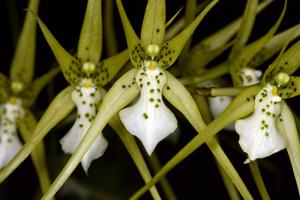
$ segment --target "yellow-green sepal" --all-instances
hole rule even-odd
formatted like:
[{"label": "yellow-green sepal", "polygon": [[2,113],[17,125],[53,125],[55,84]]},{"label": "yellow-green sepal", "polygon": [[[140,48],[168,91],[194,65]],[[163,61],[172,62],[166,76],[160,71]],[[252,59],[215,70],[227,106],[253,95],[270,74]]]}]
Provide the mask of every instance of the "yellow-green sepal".
[{"label": "yellow-green sepal", "polygon": [[59,64],[65,78],[71,85],[75,86],[79,83],[81,75],[82,75],[81,68],[82,63],[79,59],[74,57],[67,52],[60,44],[42,21],[37,15],[37,14],[30,10],[28,11],[34,16],[37,21],[40,28],[45,38],[53,53]]},{"label": "yellow-green sepal", "polygon": [[115,76],[125,64],[128,60],[129,58],[128,54],[128,50],[127,49],[113,56],[103,60],[100,64],[101,64],[101,72],[97,78],[96,76],[96,81],[99,85],[103,86],[105,85],[115,77]]},{"label": "yellow-green sepal", "polygon": [[82,27],[78,44],[77,55],[83,62],[88,61],[95,63],[99,63],[101,55],[102,51],[102,40],[103,35],[102,30],[102,1],[100,0],[88,0],[84,19]]},{"label": "yellow-green sepal", "polygon": [[117,5],[118,9],[121,19],[126,38],[129,54],[130,59],[134,67],[140,68],[142,66],[143,62],[145,59],[145,52],[141,44],[140,40],[136,34],[134,30],[129,21],[123,6],[121,0],[116,0]]},{"label": "yellow-green sepal", "polygon": [[286,99],[287,99],[300,95],[300,77],[290,76],[289,78],[289,82],[285,85],[278,88],[278,94],[281,98]]},{"label": "yellow-green sepal", "polygon": [[[34,73],[35,54],[36,44],[36,23],[34,17],[30,13],[26,13],[25,19],[21,33],[19,37],[16,49],[12,62],[10,70],[10,79],[14,82],[20,82],[26,85],[30,83],[33,77]],[[39,0],[30,0],[28,8],[37,13],[39,5]]]},{"label": "yellow-green sepal", "polygon": [[9,89],[8,89],[10,86],[10,82],[6,76],[4,74],[0,73],[0,103],[2,103],[6,101],[9,96]]},{"label": "yellow-green sepal", "polygon": [[28,106],[30,106],[34,103],[41,91],[60,71],[60,67],[56,67],[40,77],[34,80],[26,90],[27,90],[24,95],[23,98],[24,104]]},{"label": "yellow-green sepal", "polygon": [[146,49],[148,45],[152,44],[159,45],[159,46],[163,43],[164,39],[165,33],[166,15],[165,0],[148,0],[148,1],[145,12],[141,31],[141,43],[143,48]]},{"label": "yellow-green sepal", "polygon": [[284,137],[285,138],[286,146],[289,157],[297,184],[298,192],[300,192],[300,157],[299,159],[300,151],[300,145],[299,136],[295,122],[293,115],[293,114],[287,104],[283,101],[282,103],[282,107],[281,116],[277,121],[277,125],[280,131]]},{"label": "yellow-green sepal", "polygon": [[[31,155],[32,160],[38,176],[39,182],[41,186],[42,192],[45,193],[48,189],[50,186],[50,180],[47,168],[46,156],[44,143],[42,142],[36,146],[32,152]],[[28,143],[36,126],[37,123],[36,119],[32,113],[28,110],[26,110],[26,114],[24,118],[18,123],[18,127],[22,137],[26,144],[27,143]]]},{"label": "yellow-green sepal", "polygon": [[161,46],[160,59],[158,60],[159,66],[160,66],[164,69],[166,69],[172,65],[176,60],[180,54],[189,38],[190,38],[195,30],[202,20],[206,15],[216,4],[219,0],[214,0],[194,19],[192,23],[188,26],[180,33],[176,36],[172,38],[172,39],[166,42]]},{"label": "yellow-green sepal", "polygon": [[245,8],[244,12],[240,25],[237,35],[230,54],[229,59],[233,58],[240,50],[243,46],[244,47],[248,40],[252,31],[252,30],[256,16],[256,12],[258,4],[258,0],[247,0],[246,8]]}]

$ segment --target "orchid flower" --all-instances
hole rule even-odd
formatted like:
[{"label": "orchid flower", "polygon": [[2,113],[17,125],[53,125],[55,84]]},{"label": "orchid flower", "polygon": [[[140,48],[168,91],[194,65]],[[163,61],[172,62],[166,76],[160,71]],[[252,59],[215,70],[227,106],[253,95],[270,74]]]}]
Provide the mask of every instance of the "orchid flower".
[{"label": "orchid flower", "polygon": [[[41,20],[34,14],[42,31],[44,36],[53,52],[60,66],[65,78],[73,88],[70,97],[77,110],[77,115],[76,120],[71,128],[65,136],[60,141],[63,151],[68,154],[72,154],[79,144],[96,117],[98,107],[106,92],[103,88],[117,73],[128,60],[128,54],[126,50],[114,56],[101,61],[100,60],[102,49],[102,31],[101,0],[89,0],[87,5],[86,12],[78,44],[77,54],[74,56],[70,55],[59,43]],[[97,137],[81,161],[83,169],[87,172],[90,165],[93,160],[98,158],[103,154],[109,144],[100,131]]]},{"label": "orchid flower", "polygon": [[265,87],[260,90],[255,99],[255,106],[254,111],[252,115],[244,119],[237,120],[235,124],[235,128],[240,137],[239,143],[243,151],[247,153],[249,158],[246,162],[254,160],[258,158],[263,158],[273,154],[285,148],[285,144],[284,139],[282,135],[278,130],[276,123],[278,118],[280,120],[281,106],[281,99],[277,93],[277,88],[268,83]]},{"label": "orchid flower", "polygon": [[[5,170],[6,165],[10,162],[23,147],[22,141],[19,139],[18,132],[21,135],[24,142],[28,142],[36,125],[36,120],[30,108],[37,98],[42,89],[60,72],[59,68],[55,68],[33,81],[34,69],[36,35],[36,23],[34,18],[28,14],[26,15],[21,33],[18,40],[17,46],[11,65],[10,72],[10,76],[6,77],[4,74],[0,73],[0,167],[1,171]],[[41,142],[31,154],[32,158],[43,192],[46,192],[50,184],[48,173],[46,169],[46,164],[44,152],[44,146]],[[39,0],[29,0],[29,8],[37,12],[39,4]]]},{"label": "orchid flower", "polygon": [[0,123],[1,121],[0,128],[0,169],[2,169],[14,156],[21,148],[22,146],[21,142],[17,135],[17,120],[22,119],[23,116],[24,118],[24,110],[22,105],[22,101],[20,99],[11,97],[11,99],[7,101],[4,105],[1,106],[1,113],[0,111],[1,118]]},{"label": "orchid flower", "polygon": [[138,38],[130,24],[120,0],[118,0],[117,4],[122,21],[129,49],[129,55],[132,63],[138,70],[135,76],[133,83],[137,85],[139,89],[140,96],[135,104],[120,111],[119,115],[121,120],[128,131],[140,139],[149,155],[151,154],[158,143],[176,130],[177,126],[177,121],[175,116],[165,104],[162,97],[165,89],[169,90],[167,74],[166,69],[172,65],[179,55],[185,44],[204,16],[208,11],[217,1],[213,1],[186,29],[169,41],[164,42],[165,28],[165,3],[163,0],[159,1],[148,1],[141,32],[141,40]]}]

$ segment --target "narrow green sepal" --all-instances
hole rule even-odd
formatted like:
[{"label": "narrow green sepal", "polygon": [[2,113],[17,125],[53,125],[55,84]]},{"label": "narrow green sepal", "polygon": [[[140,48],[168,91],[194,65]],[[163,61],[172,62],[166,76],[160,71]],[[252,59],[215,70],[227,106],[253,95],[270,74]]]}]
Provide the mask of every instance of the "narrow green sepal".
[{"label": "narrow green sepal", "polygon": [[[10,70],[10,77],[12,81],[16,82],[20,82],[26,85],[30,83],[33,77],[34,71],[35,52],[36,46],[36,23],[34,18],[31,14],[27,13],[26,14],[22,30],[21,31],[14,56],[12,62]],[[29,3],[29,8],[36,13],[38,12],[39,0],[30,0]]]},{"label": "narrow green sepal", "polygon": [[65,78],[70,84],[74,86],[78,84],[82,73],[80,69],[82,64],[80,60],[79,59],[72,56],[62,47],[49,30],[39,17],[33,11],[29,10],[28,10],[35,18],[37,21],[47,42],[50,47],[60,66]]},{"label": "narrow green sepal", "polygon": [[43,88],[60,72],[60,68],[58,67],[56,67],[48,72],[37,79],[34,80],[27,89],[28,90],[26,93],[27,96],[24,96],[24,103],[25,105],[30,106],[33,104]]},{"label": "narrow green sepal", "polygon": [[237,85],[241,85],[241,79],[240,81],[239,76],[241,69],[242,68],[248,66],[248,64],[254,57],[273,36],[277,30],[283,18],[286,11],[287,5],[287,0],[285,0],[284,3],[283,9],[278,19],[271,29],[262,37],[254,42],[240,49],[240,53],[236,55],[234,59],[231,59],[230,64],[231,65],[230,70],[231,75],[233,79],[234,84]]},{"label": "narrow green sepal", "polygon": [[102,51],[102,39],[103,35],[102,30],[102,1],[100,0],[88,0],[84,21],[82,27],[80,36],[78,44],[77,54],[80,59],[84,62],[86,61],[90,61],[94,63],[98,63],[100,59]]},{"label": "narrow green sepal", "polygon": [[30,138],[28,143],[26,143],[20,151],[13,159],[0,173],[0,183],[2,183],[32,152],[35,148],[49,132],[52,128],[71,112],[74,107],[73,100],[72,102],[71,95],[72,91],[74,90],[73,87],[69,86],[61,92],[54,98],[49,106],[38,123],[35,129],[32,134],[32,137]]},{"label": "narrow green sepal", "polygon": [[239,30],[236,37],[235,41],[230,54],[229,59],[233,58],[240,50],[243,46],[244,47],[248,40],[250,36],[254,23],[256,15],[256,11],[258,4],[258,0],[247,0],[247,2],[245,10],[243,15],[242,20],[240,24]]},{"label": "narrow green sepal", "polygon": [[286,99],[287,99],[300,95],[300,77],[298,77],[290,76],[290,79],[287,85],[283,86],[279,88],[278,89],[278,94],[281,98]]},{"label": "narrow green sepal", "polygon": [[127,17],[126,13],[122,4],[121,0],[116,0],[117,5],[121,19],[126,38],[130,58],[132,63],[135,67],[139,68],[142,66],[144,59],[145,61],[144,55],[145,57],[145,52],[141,45],[140,39],[139,39],[129,21]]},{"label": "narrow green sepal", "polygon": [[196,103],[195,102],[193,98],[188,91],[183,85],[183,84],[167,71],[164,71],[167,77],[167,81],[166,85],[163,90],[163,96],[177,109],[189,120],[192,125],[197,125],[197,127],[193,127],[197,130],[202,129],[206,126],[203,120]]},{"label": "narrow green sepal", "polygon": [[134,79],[138,70],[134,68],[125,74],[117,81],[115,83],[108,92],[106,96],[105,96],[92,125],[90,127],[73,154],[60,173],[52,184],[46,195],[44,195],[43,199],[48,199],[52,198],[55,194],[62,186],[81,161],[81,160],[89,148],[94,142],[99,133],[100,133],[112,117],[119,111],[133,100],[137,96],[139,91],[138,87],[135,83]]},{"label": "narrow green sepal", "polygon": [[141,42],[144,49],[146,49],[147,46],[151,44],[155,44],[160,46],[163,43],[165,34],[166,12],[165,4],[165,0],[148,0],[147,6],[145,12],[142,26],[141,35]]},{"label": "narrow green sepal", "polygon": [[9,91],[8,89],[10,86],[9,82],[10,84],[10,82],[6,76],[4,74],[0,73],[0,103],[5,102],[9,96],[8,91]]},{"label": "narrow green sepal", "polygon": [[[31,155],[32,160],[36,171],[38,176],[42,191],[44,193],[47,191],[50,186],[50,180],[47,168],[46,156],[45,149],[43,142],[42,142],[36,146],[32,152]],[[37,122],[33,114],[28,110],[27,109],[25,117],[18,123],[18,127],[22,137],[25,142],[28,143],[30,139],[35,127],[36,127]]]},{"label": "narrow green sepal", "polygon": [[285,138],[286,146],[289,157],[297,184],[298,192],[300,192],[300,157],[299,159],[300,151],[300,145],[299,136],[293,115],[293,114],[288,106],[285,102],[283,102],[282,106],[281,117],[277,120],[277,125],[280,131],[284,137]]},{"label": "narrow green sepal", "polygon": [[266,71],[263,78],[264,81],[267,81],[275,75],[281,72],[283,72],[289,75],[293,74],[299,67],[300,65],[300,56],[299,58],[300,52],[300,41],[299,41],[296,43],[291,47],[284,53],[278,57],[279,58],[275,60]]},{"label": "narrow green sepal", "polygon": [[128,50],[125,50],[113,56],[103,60],[101,64],[101,68],[102,70],[100,74],[99,72],[99,78],[98,76],[99,82],[99,83],[101,86],[105,85],[115,77],[115,76],[119,71],[125,64],[128,60],[129,58],[128,54]]},{"label": "narrow green sepal", "polygon": [[171,66],[176,60],[180,54],[184,47],[186,43],[193,33],[199,24],[206,15],[216,4],[219,0],[214,0],[201,12],[189,26],[176,36],[170,40],[166,42],[161,46],[161,50],[159,62],[159,66],[160,66],[165,69]]},{"label": "narrow green sepal", "polygon": [[249,61],[248,66],[254,68],[258,67],[262,64],[267,60],[277,53],[280,49],[286,45],[286,41],[292,41],[297,38],[300,34],[300,25],[296,25],[284,31],[273,36],[265,46]]}]

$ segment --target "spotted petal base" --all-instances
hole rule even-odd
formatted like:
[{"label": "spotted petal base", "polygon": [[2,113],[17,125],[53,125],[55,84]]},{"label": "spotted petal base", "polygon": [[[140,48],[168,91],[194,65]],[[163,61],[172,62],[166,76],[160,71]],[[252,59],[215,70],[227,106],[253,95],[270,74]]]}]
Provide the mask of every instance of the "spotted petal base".
[{"label": "spotted petal base", "polygon": [[[65,153],[72,154],[82,139],[85,135],[93,120],[96,114],[97,109],[97,105],[101,98],[101,94],[99,90],[95,87],[78,87],[72,92],[72,99],[76,106],[78,111],[77,118],[74,124],[70,130],[60,141],[62,148]],[[90,165],[93,160],[98,158],[102,156],[108,145],[108,143],[102,134],[103,133],[99,133],[99,135],[96,139],[94,143],[87,152],[81,161],[81,163],[86,173]]]},{"label": "spotted petal base", "polygon": [[285,144],[284,139],[278,129],[276,125],[278,117],[280,120],[281,104],[281,98],[277,94],[276,87],[267,84],[265,88],[261,89],[261,90],[256,97],[255,102],[255,108],[254,112],[250,117],[236,121],[235,128],[237,132],[240,136],[239,143],[243,151],[247,153],[249,158],[246,162],[250,160],[252,161],[259,158],[263,158],[271,155],[285,148]]},{"label": "spotted petal base", "polygon": [[7,165],[19,151],[22,147],[22,144],[18,137],[17,132],[17,120],[18,120],[24,116],[24,111],[22,107],[22,103],[20,99],[12,98],[12,99],[1,107],[0,131],[0,169],[1,169]]},{"label": "spotted petal base", "polygon": [[136,81],[140,88],[140,96],[137,102],[133,106],[123,109],[119,114],[121,120],[128,131],[132,134],[138,137],[142,142],[148,154],[151,155],[151,154],[158,143],[163,139],[176,130],[177,126],[177,121],[173,113],[167,108],[163,102],[162,97],[162,90],[166,82],[166,77],[163,71],[156,67],[155,68],[147,67],[148,62],[145,67],[141,68],[136,77]]}]

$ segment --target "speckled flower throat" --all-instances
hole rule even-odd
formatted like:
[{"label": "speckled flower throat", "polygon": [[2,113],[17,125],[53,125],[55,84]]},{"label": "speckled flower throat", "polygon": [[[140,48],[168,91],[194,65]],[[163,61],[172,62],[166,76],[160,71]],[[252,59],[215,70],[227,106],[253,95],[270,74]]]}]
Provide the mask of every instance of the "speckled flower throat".
[{"label": "speckled flower throat", "polygon": [[163,70],[159,67],[157,62],[152,59],[148,60],[150,61],[145,61],[143,65],[136,75],[135,80],[140,89],[140,96],[137,102],[133,106],[123,109],[120,113],[120,117],[123,123],[130,133],[138,137],[143,143],[145,147],[148,154],[151,154],[158,142],[173,132],[174,132],[177,126],[177,121],[173,113],[167,108],[163,102],[162,95],[162,91],[166,84],[167,80],[166,76]]},{"label": "speckled flower throat", "polygon": [[24,109],[23,109],[21,100],[17,98],[13,97],[9,100],[9,101],[0,107],[1,118],[0,119],[0,169],[4,167],[14,156],[17,152],[21,149],[22,145],[18,137],[17,132],[17,120],[20,120],[24,115]]},{"label": "speckled flower throat", "polygon": [[[62,148],[65,153],[73,153],[86,133],[93,121],[97,113],[97,107],[102,97],[101,95],[100,88],[94,84],[92,79],[85,78],[81,80],[80,85],[77,85],[75,89],[72,93],[71,98],[75,105],[77,109],[77,116],[76,120],[74,124],[70,130],[60,141]],[[99,135],[89,150],[85,155],[82,161],[82,165],[86,173],[92,161],[93,160],[99,158],[104,152],[108,144],[105,138],[104,138],[100,132]],[[89,63],[83,66],[83,71],[87,74],[94,72],[94,64]]]}]

